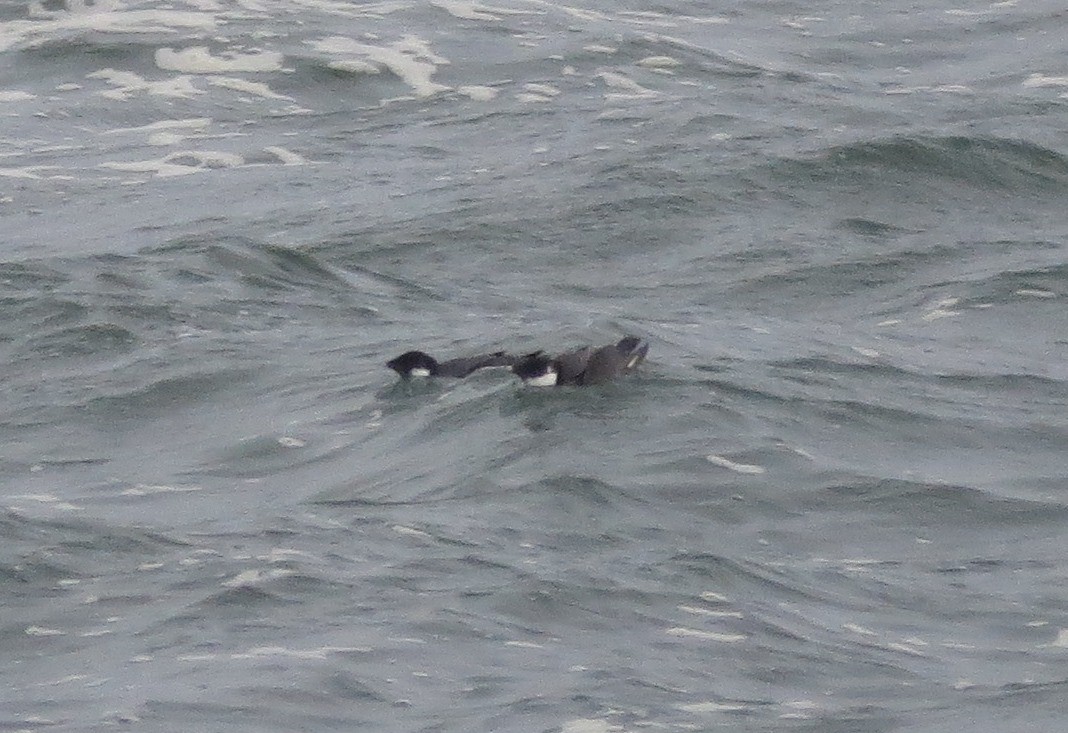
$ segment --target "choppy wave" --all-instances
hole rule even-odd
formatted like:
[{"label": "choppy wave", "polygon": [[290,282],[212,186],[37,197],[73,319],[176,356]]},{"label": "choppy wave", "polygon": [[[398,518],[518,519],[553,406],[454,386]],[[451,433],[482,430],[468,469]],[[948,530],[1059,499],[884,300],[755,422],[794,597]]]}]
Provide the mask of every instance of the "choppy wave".
[{"label": "choppy wave", "polygon": [[1068,181],[1068,158],[1054,150],[1023,140],[950,136],[946,137],[903,137],[882,141],[865,141],[832,148],[822,152],[813,160],[798,163],[798,173],[818,182],[847,181],[854,184],[867,180],[881,186],[897,186],[910,179],[917,188],[927,188],[938,182],[988,189],[1010,189],[1033,188],[1037,191],[1053,193],[1062,189]]},{"label": "choppy wave", "polygon": [[[205,729],[514,729],[592,733],[620,729],[951,730],[977,709],[996,727],[1055,730],[1063,717],[1065,457],[1065,150],[1057,135],[1066,96],[1061,8],[874,5],[819,17],[788,5],[740,6],[721,13],[679,4],[640,9],[521,0],[498,3],[177,2],[114,2],[50,2],[0,8],[0,242],[0,559],[1,727]],[[384,362],[413,347],[441,356],[607,344],[630,332],[653,344],[640,374],[600,389],[525,390],[506,369],[465,379],[400,383]]]}]

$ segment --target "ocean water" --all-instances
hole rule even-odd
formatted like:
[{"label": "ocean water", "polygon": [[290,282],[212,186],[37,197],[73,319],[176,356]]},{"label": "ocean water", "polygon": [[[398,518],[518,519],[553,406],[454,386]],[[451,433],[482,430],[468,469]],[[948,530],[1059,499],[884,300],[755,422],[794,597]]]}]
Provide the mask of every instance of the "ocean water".
[{"label": "ocean water", "polygon": [[[0,7],[0,730],[18,731],[779,731],[859,732],[1052,731],[1065,727],[1068,666],[1068,22],[1063,2],[670,3],[275,0],[45,0]],[[413,347],[445,358],[496,349],[553,351],[613,341],[629,332],[650,340],[650,358],[639,374],[603,388],[525,391],[509,373],[484,371],[462,381],[399,384],[384,362]]]}]

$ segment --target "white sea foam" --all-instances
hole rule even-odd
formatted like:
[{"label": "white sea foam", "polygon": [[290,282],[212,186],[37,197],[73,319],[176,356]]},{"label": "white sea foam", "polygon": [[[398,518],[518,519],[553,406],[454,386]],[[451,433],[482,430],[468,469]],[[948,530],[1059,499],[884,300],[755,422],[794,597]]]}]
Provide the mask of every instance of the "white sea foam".
[{"label": "white sea foam", "polygon": [[738,643],[746,640],[748,636],[743,634],[739,634],[716,632],[696,629],[685,627],[674,627],[666,630],[667,635],[682,637],[688,637],[724,643]]},{"label": "white sea foam", "polygon": [[533,83],[524,84],[524,89],[528,92],[546,97],[553,97],[557,96],[561,93],[559,89],[549,84]]},{"label": "white sea foam", "polygon": [[334,70],[352,74],[380,74],[380,69],[372,63],[357,59],[346,59],[329,62],[328,66]]},{"label": "white sea foam", "polygon": [[235,167],[243,164],[243,158],[235,154],[213,151],[179,151],[160,158],[140,161],[100,163],[101,167],[115,170],[138,173],[152,173],[159,177],[167,177],[187,175],[211,169]]},{"label": "white sea foam", "polygon": [[229,580],[222,582],[222,586],[230,588],[248,587],[256,585],[262,582],[290,576],[296,574],[292,570],[281,568],[273,568],[268,570],[261,570],[255,569],[243,571]]},{"label": "white sea foam", "polygon": [[749,710],[750,706],[740,703],[724,703],[712,701],[707,701],[703,702],[686,704],[678,706],[682,711],[693,713],[726,712],[739,712]]},{"label": "white sea foam", "polygon": [[779,714],[780,719],[808,719],[812,717],[814,711],[818,711],[821,709],[818,704],[810,700],[797,700],[780,703],[781,707],[788,710]]},{"label": "white sea foam", "polygon": [[807,30],[811,24],[825,22],[825,18],[812,16],[794,16],[790,17],[782,18],[780,22],[786,27],[802,30]]},{"label": "white sea foam", "polygon": [[900,652],[914,656],[926,656],[923,651],[917,649],[911,644],[903,642],[889,642],[885,644],[885,648],[894,651]]},{"label": "white sea foam", "polygon": [[162,131],[179,130],[189,130],[199,133],[204,132],[212,123],[211,118],[201,117],[170,120],[162,120],[142,126],[122,128],[117,128],[106,131],[106,134],[147,133],[151,134]]},{"label": "white sea foam", "polygon": [[255,570],[248,570],[240,573],[229,580],[221,584],[226,587],[239,587],[252,585],[259,581],[262,577],[261,571]]},{"label": "white sea foam", "polygon": [[432,535],[424,531],[401,525],[394,525],[390,528],[395,532],[402,535],[431,539]]},{"label": "white sea foam", "polygon": [[541,95],[522,92],[517,94],[516,95],[516,99],[521,102],[538,103],[543,103],[551,101],[552,98]]},{"label": "white sea foam", "polygon": [[813,701],[809,700],[796,700],[794,701],[789,701],[781,703],[781,706],[784,707],[801,710],[816,710],[820,709],[820,705]]},{"label": "white sea foam", "polygon": [[517,94],[516,97],[519,101],[526,102],[547,102],[561,93],[559,89],[547,84],[532,83],[524,85],[524,91]]},{"label": "white sea foam", "polygon": [[132,72],[108,68],[89,73],[87,78],[104,80],[114,88],[98,92],[102,96],[114,99],[125,100],[139,92],[169,98],[189,98],[204,92],[194,86],[190,77],[183,75],[160,81],[151,82]]},{"label": "white sea foam", "polygon": [[476,101],[489,101],[496,97],[498,93],[496,89],[487,86],[471,85],[458,87],[458,92],[467,96]]},{"label": "white sea foam", "polygon": [[735,611],[725,611],[715,610],[692,606],[684,605],[678,605],[679,610],[687,613],[715,618],[743,618],[743,613]]},{"label": "white sea foam", "polygon": [[176,660],[180,662],[195,662],[212,661],[218,658],[218,655],[210,653],[203,653],[201,654],[190,654],[180,655],[176,657]]},{"label": "white sea foam", "polygon": [[525,11],[499,7],[492,7],[465,0],[431,0],[430,4],[441,9],[458,18],[467,20],[500,21],[504,15],[528,14],[529,11]]},{"label": "white sea foam", "polygon": [[965,85],[939,85],[935,86],[927,85],[921,85],[917,86],[901,86],[889,88],[883,92],[888,95],[904,95],[918,93],[934,93],[965,94],[967,95],[974,94],[974,89]]},{"label": "white sea foam", "polygon": [[650,56],[636,61],[637,65],[645,68],[666,70],[676,68],[682,64],[675,58],[668,56]]},{"label": "white sea foam", "polygon": [[302,165],[308,162],[303,156],[278,146],[267,146],[265,150],[278,158],[283,165]]},{"label": "white sea foam", "polygon": [[4,168],[0,168],[0,178],[40,179],[42,177],[37,173],[43,170],[54,169],[54,166],[22,166],[24,167]]},{"label": "white sea foam", "polygon": [[976,10],[970,9],[954,9],[944,10],[945,14],[953,16],[970,17],[980,17],[994,14],[1007,8],[1014,8],[1017,4],[1017,0],[1006,0],[1002,2],[993,2],[986,8]]},{"label": "white sea foam", "polygon": [[110,635],[116,632],[112,629],[105,629],[96,629],[80,632],[79,632],[78,636],[84,638],[96,638]]},{"label": "white sea foam", "polygon": [[1023,86],[1028,88],[1055,87],[1068,86],[1068,76],[1047,76],[1042,74],[1034,73],[1021,83]]},{"label": "white sea foam", "polygon": [[328,646],[306,649],[295,649],[279,646],[252,647],[246,652],[237,652],[230,655],[230,659],[250,659],[270,657],[284,657],[288,658],[321,660],[338,653],[366,653],[371,651],[371,647],[348,647]]},{"label": "white sea foam", "polygon": [[193,485],[187,486],[159,485],[138,484],[134,486],[123,490],[120,495],[129,496],[144,496],[167,493],[181,493],[202,491],[202,487]]},{"label": "white sea foam", "polygon": [[268,99],[275,99],[289,101],[293,101],[293,98],[273,92],[266,83],[258,82],[254,82],[244,79],[232,77],[208,77],[208,83],[213,86],[224,88]]},{"label": "white sea foam", "polygon": [[877,636],[875,632],[867,628],[851,623],[843,624],[843,629],[864,636],[868,636],[872,637]]},{"label": "white sea foam", "polygon": [[263,555],[258,555],[257,559],[264,561],[273,563],[280,562],[287,562],[296,559],[317,560],[316,556],[310,553],[300,550],[292,548],[272,548],[269,552]]},{"label": "white sea foam", "polygon": [[59,678],[39,683],[36,686],[42,687],[63,685],[73,682],[79,682],[90,678],[85,674],[69,674]]},{"label": "white sea foam", "polygon": [[380,409],[375,409],[371,411],[369,419],[365,424],[366,427],[374,429],[381,427],[382,423],[383,411]]},{"label": "white sea foam", "polygon": [[715,465],[743,474],[762,474],[766,472],[765,468],[759,465],[738,463],[721,456],[711,454],[706,456],[706,460]]},{"label": "white sea foam", "polygon": [[155,63],[160,69],[190,74],[204,74],[273,72],[282,70],[284,57],[282,53],[271,51],[254,51],[247,53],[227,51],[218,56],[212,55],[207,47],[195,46],[180,50],[168,48],[159,48],[155,53]]},{"label": "white sea foam", "polygon": [[18,90],[0,90],[0,102],[12,102],[29,100],[36,98],[36,95],[26,92]]},{"label": "white sea foam", "polygon": [[961,313],[957,310],[952,310],[952,306],[959,304],[960,298],[954,297],[949,297],[936,302],[930,309],[921,316],[922,320],[929,321],[956,316]]},{"label": "white sea foam", "polygon": [[148,144],[156,146],[171,146],[180,144],[190,139],[193,136],[179,134],[172,132],[161,132],[150,135],[147,140]]},{"label": "white sea foam", "polygon": [[609,733],[622,730],[621,726],[614,725],[603,719],[574,719],[569,721],[564,722],[561,728],[561,733]]},{"label": "white sea foam", "polygon": [[56,636],[65,635],[66,632],[56,629],[43,627],[32,625],[24,629],[24,633],[29,636]]},{"label": "white sea foam", "polygon": [[595,75],[604,82],[606,86],[615,91],[609,93],[605,96],[610,99],[626,100],[631,99],[638,99],[656,96],[657,92],[642,86],[633,80],[621,73],[605,71]]},{"label": "white sea foam", "polygon": [[440,92],[446,91],[450,88],[432,81],[432,76],[440,65],[449,64],[448,60],[433,53],[425,40],[413,35],[405,35],[398,41],[382,46],[363,43],[347,37],[334,36],[309,43],[318,51],[336,57],[331,63],[351,64],[353,60],[368,61],[382,65],[408,85],[417,97],[428,97]]},{"label": "white sea foam", "polygon": [[65,511],[75,511],[80,508],[75,505],[63,500],[54,495],[48,494],[24,494],[20,495],[13,495],[7,498],[14,500],[19,500],[30,501],[47,505]]}]

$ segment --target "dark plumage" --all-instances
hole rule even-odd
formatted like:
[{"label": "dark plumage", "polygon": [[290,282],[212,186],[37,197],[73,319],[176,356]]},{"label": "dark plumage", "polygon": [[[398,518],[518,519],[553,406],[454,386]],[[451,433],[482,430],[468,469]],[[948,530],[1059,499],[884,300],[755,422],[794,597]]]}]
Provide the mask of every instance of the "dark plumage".
[{"label": "dark plumage", "polygon": [[530,353],[516,360],[511,370],[526,383],[535,386],[593,385],[608,382],[633,370],[644,360],[649,348],[648,343],[634,336],[626,336],[617,343],[595,349],[589,346],[551,358],[542,351]]},{"label": "dark plumage", "polygon": [[469,357],[458,358],[439,362],[425,352],[414,350],[405,353],[387,362],[386,366],[397,372],[401,378],[408,379],[414,376],[428,376],[464,378],[480,368],[512,366],[516,358],[504,352],[497,352]]}]

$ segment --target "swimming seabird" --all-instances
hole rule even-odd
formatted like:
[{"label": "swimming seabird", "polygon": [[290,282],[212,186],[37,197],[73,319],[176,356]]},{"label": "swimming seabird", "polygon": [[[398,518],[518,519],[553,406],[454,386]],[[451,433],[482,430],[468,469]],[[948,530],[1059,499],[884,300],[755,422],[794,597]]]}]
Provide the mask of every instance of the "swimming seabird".
[{"label": "swimming seabird", "polygon": [[529,386],[561,386],[572,385],[579,386],[601,384],[612,380],[633,370],[644,360],[649,348],[648,342],[634,336],[626,336],[616,343],[595,349],[588,346],[552,357],[539,350],[518,358],[512,366],[512,371]]},{"label": "swimming seabird", "polygon": [[478,369],[490,367],[503,367],[512,366],[515,361],[514,357],[502,351],[474,356],[458,358],[439,362],[424,351],[413,350],[404,353],[388,362],[386,366],[396,371],[401,378],[406,379],[414,377],[450,377],[461,378],[466,377]]}]

